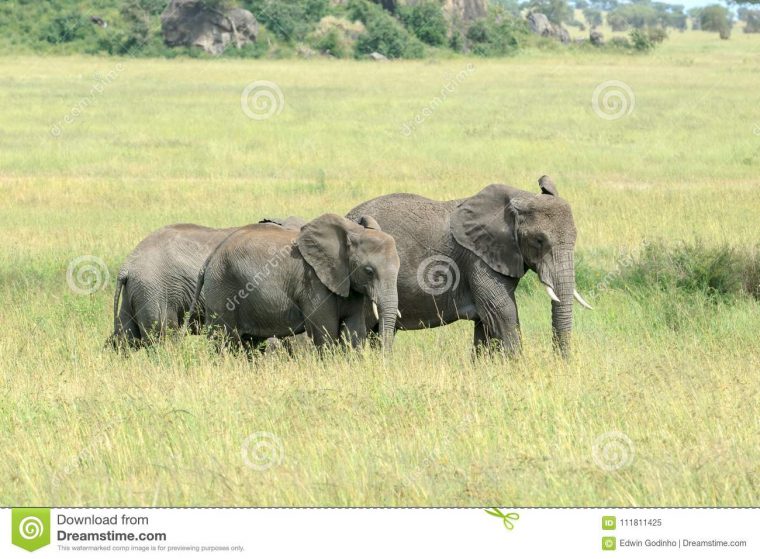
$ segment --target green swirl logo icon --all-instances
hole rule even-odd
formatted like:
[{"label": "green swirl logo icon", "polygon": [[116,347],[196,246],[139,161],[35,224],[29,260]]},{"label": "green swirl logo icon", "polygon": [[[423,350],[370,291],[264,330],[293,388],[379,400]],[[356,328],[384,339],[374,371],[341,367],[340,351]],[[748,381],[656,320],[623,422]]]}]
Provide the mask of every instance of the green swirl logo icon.
[{"label": "green swirl logo icon", "polygon": [[50,509],[34,508],[26,508],[22,509],[13,509],[11,517],[12,523],[12,543],[17,546],[28,551],[34,551],[49,544],[50,542]]}]

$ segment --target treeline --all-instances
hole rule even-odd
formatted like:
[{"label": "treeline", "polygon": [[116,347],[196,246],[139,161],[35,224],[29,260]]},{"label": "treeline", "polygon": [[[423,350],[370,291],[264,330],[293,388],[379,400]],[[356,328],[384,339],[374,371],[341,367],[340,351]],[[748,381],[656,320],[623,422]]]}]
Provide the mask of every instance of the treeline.
[{"label": "treeline", "polygon": [[[634,29],[656,29],[666,31],[670,29],[681,31],[687,30],[690,22],[693,30],[719,32],[722,38],[728,38],[734,24],[733,15],[726,7],[716,4],[686,10],[683,5],[649,0],[632,0],[623,2],[616,0],[576,0],[572,6],[563,0],[531,0],[523,6],[545,13],[552,22],[580,28],[601,26],[605,23],[615,32],[622,32]],[[744,31],[748,33],[760,32],[760,9],[741,7],[737,11],[738,19],[745,22]],[[757,3],[757,0],[744,0],[748,4]],[[581,11],[582,19],[578,18],[575,10]],[[743,2],[733,2],[739,4]]]},{"label": "treeline", "polygon": [[[259,32],[255,42],[226,50],[222,56],[239,57],[276,57],[325,55],[340,58],[380,55],[390,58],[420,58],[432,53],[459,52],[485,56],[509,55],[528,45],[551,46],[554,41],[537,35],[525,19],[528,12],[544,14],[553,25],[593,30],[605,22],[615,31],[629,32],[629,38],[617,37],[605,44],[600,40],[584,41],[591,48],[612,48],[648,50],[666,38],[668,29],[685,30],[691,17],[694,29],[717,31],[728,37],[732,23],[729,11],[719,5],[685,12],[683,6],[645,0],[576,0],[572,4],[565,0],[490,0],[473,0],[475,4],[483,7],[482,15],[466,20],[448,11],[440,0],[346,0],[339,2],[328,0],[201,0],[209,9],[218,10],[240,7],[250,11],[259,23]],[[164,0],[6,0],[0,3],[0,48],[7,52],[103,53],[140,56],[204,56],[198,47],[167,47],[162,36],[161,17],[169,2]],[[760,25],[760,11],[741,9],[748,27]]]},{"label": "treeline", "polygon": [[[535,39],[523,18],[499,5],[489,5],[483,16],[472,21],[452,21],[438,0],[430,0],[396,5],[392,11],[370,0],[348,0],[340,3],[327,0],[203,0],[204,5],[217,10],[239,7],[250,11],[259,23],[259,32],[255,43],[225,50],[224,57],[279,57],[320,54],[341,58],[365,56],[376,52],[389,58],[420,58],[432,50],[468,52],[485,56],[508,55]],[[163,40],[160,17],[168,5],[168,0],[50,0],[46,2],[35,0],[7,0],[0,3],[0,45],[7,51],[105,53],[171,57],[179,55],[204,56],[200,48],[167,47]]]}]

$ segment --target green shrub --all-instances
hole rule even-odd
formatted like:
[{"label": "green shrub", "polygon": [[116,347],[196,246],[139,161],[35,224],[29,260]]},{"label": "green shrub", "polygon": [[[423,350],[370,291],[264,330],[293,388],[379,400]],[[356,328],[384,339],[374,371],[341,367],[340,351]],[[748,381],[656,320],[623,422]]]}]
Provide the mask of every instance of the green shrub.
[{"label": "green shrub", "polygon": [[512,17],[501,9],[492,9],[487,17],[475,21],[467,31],[467,39],[473,53],[482,56],[501,56],[511,54],[518,50],[521,42],[527,35],[527,28],[525,22]]},{"label": "green shrub", "polygon": [[652,288],[670,292],[699,293],[710,299],[729,299],[733,297],[745,295],[760,299],[760,255],[757,250],[750,252],[743,252],[728,246],[708,247],[699,241],[692,244],[682,243],[675,246],[667,246],[662,243],[652,243],[647,245],[636,260],[613,282],[614,286],[630,288]]},{"label": "green shrub", "polygon": [[612,37],[607,44],[612,47],[622,49],[631,49],[631,43],[627,37],[621,37]]},{"label": "green shrub", "polygon": [[633,29],[629,35],[632,45],[635,50],[642,51],[647,51],[655,48],[655,44],[651,41],[647,32],[641,29]]},{"label": "green shrub", "polygon": [[309,43],[313,48],[322,53],[341,58],[353,55],[356,43],[359,37],[365,30],[364,25],[358,21],[350,21],[346,19],[333,16],[326,16],[320,20],[316,28],[308,37]]},{"label": "green shrub", "polygon": [[648,35],[651,42],[655,44],[659,44],[663,42],[668,36],[667,30],[663,27],[659,27],[651,27],[647,29]]},{"label": "green shrub", "polygon": [[631,46],[636,50],[644,52],[654,49],[658,44],[663,42],[667,36],[667,32],[664,28],[657,27],[652,28],[638,29],[634,29],[629,33],[630,41],[629,47]]},{"label": "green shrub", "polygon": [[441,46],[445,44],[447,39],[448,25],[443,13],[441,6],[436,2],[428,0],[414,5],[402,6],[399,10],[399,15],[401,20],[407,28],[423,42],[433,46]]},{"label": "green shrub", "polygon": [[312,43],[315,48],[322,53],[329,54],[338,58],[342,58],[346,56],[347,52],[336,29],[331,29]]},{"label": "green shrub", "polygon": [[327,13],[329,6],[329,0],[248,0],[242,5],[251,11],[259,22],[267,28],[270,32],[284,41],[291,42],[303,40],[321,18]]},{"label": "green shrub", "polygon": [[412,37],[396,19],[380,7],[365,0],[350,0],[347,9],[350,19],[362,21],[366,30],[358,37],[354,53],[359,56],[377,52],[389,58],[418,58],[424,55],[424,49],[422,44],[416,37]]},{"label": "green shrub", "polygon": [[449,47],[456,52],[462,52],[465,47],[465,38],[462,32],[458,29],[454,29],[449,40]]},{"label": "green shrub", "polygon": [[84,38],[91,25],[78,11],[73,11],[66,14],[60,15],[52,19],[45,30],[43,38],[47,42],[52,44],[67,43],[75,40]]}]

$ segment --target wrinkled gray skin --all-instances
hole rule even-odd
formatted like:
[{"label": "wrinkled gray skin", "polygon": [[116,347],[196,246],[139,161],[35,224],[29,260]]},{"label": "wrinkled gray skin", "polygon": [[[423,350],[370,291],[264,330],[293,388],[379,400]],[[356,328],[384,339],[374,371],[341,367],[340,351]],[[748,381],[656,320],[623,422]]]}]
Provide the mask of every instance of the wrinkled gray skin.
[{"label": "wrinkled gray skin", "polygon": [[391,350],[398,303],[396,284],[399,262],[393,238],[380,230],[372,219],[362,219],[360,224],[333,214],[324,214],[295,231],[267,224],[258,224],[241,228],[220,245],[209,258],[198,281],[197,295],[205,304],[206,323],[213,332],[221,332],[224,341],[239,347],[256,347],[267,338],[289,336],[306,332],[318,348],[338,340],[342,333],[354,347],[366,338],[366,325],[373,313],[372,302],[378,307],[380,336],[384,349]]},{"label": "wrinkled gray skin", "polygon": [[[554,345],[564,357],[569,357],[574,287],[574,250],[576,230],[569,204],[559,196],[550,178],[542,177],[539,181],[542,193],[534,194],[505,185],[495,184],[466,199],[442,202],[410,194],[392,194],[373,199],[354,208],[346,216],[353,220],[366,215],[374,217],[384,231],[395,237],[401,264],[398,280],[400,318],[396,327],[411,330],[437,326],[463,319],[475,321],[474,340],[476,348],[493,347],[494,340],[509,354],[520,350],[519,320],[515,292],[519,280],[528,269],[535,271],[544,285],[552,287],[561,303],[551,301]],[[428,258],[433,258],[433,268],[423,265]]]},{"label": "wrinkled gray skin", "polygon": [[[144,239],[127,258],[119,272],[114,300],[114,332],[108,342],[115,347],[127,346],[136,347],[147,345],[159,340],[170,330],[182,326],[193,301],[199,272],[208,257],[218,245],[239,228],[215,229],[192,224],[174,224],[154,232]],[[268,219],[264,221],[297,230],[307,222],[301,218],[293,216],[283,219]],[[203,305],[199,304],[194,317],[189,320],[188,329],[197,334],[203,313]]]}]

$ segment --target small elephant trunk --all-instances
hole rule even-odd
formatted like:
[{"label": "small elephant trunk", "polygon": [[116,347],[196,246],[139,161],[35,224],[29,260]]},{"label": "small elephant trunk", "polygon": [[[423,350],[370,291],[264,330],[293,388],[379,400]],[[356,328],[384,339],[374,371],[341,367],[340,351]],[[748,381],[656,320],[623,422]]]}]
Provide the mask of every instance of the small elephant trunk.
[{"label": "small elephant trunk", "polygon": [[573,323],[574,277],[573,249],[561,248],[553,253],[555,267],[554,290],[560,302],[552,301],[552,320],[553,342],[555,349],[566,359],[570,358],[571,342],[571,334]]},{"label": "small elephant trunk", "polygon": [[379,313],[379,330],[382,345],[384,353],[391,353],[394,339],[396,318],[398,310],[398,297],[395,289],[384,292],[378,299]]}]

